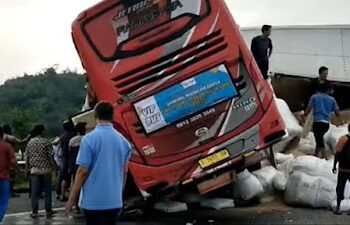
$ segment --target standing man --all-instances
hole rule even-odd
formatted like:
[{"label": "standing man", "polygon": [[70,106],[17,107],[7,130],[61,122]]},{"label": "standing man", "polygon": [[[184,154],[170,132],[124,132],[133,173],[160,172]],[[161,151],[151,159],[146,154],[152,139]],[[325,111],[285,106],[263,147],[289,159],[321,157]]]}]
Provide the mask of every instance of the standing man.
[{"label": "standing man", "polygon": [[66,193],[70,185],[70,179],[68,171],[69,163],[68,155],[69,151],[69,142],[71,138],[75,136],[74,126],[72,122],[69,120],[63,122],[63,126],[64,132],[60,137],[60,145],[62,153],[62,163],[60,169],[60,173],[59,178],[58,185],[61,189],[57,194],[56,198],[61,198],[61,201],[67,201]]},{"label": "standing man", "polygon": [[335,99],[328,94],[329,86],[325,83],[321,83],[318,88],[318,92],[311,97],[309,104],[305,112],[303,120],[305,121],[305,119],[310,112],[313,111],[314,120],[313,125],[313,130],[316,141],[316,146],[315,157],[327,158],[326,157],[323,138],[325,133],[328,131],[330,125],[331,113],[334,112],[337,117],[340,118],[339,109]]},{"label": "standing man", "polygon": [[12,134],[12,129],[10,125],[7,124],[3,126],[3,132],[4,134],[3,141],[8,143],[12,145],[13,149],[14,148],[19,144],[23,144],[27,142],[28,142],[31,137],[29,134],[25,139],[21,140],[16,137]]},{"label": "standing man", "polygon": [[[319,89],[320,84],[323,84],[328,85],[328,89],[329,88],[327,92],[329,95],[333,96],[334,92],[333,88],[332,88],[330,83],[327,79],[328,75],[328,68],[324,66],[323,66],[319,68],[318,73],[319,74],[317,78],[315,78],[311,79],[311,83],[308,95],[307,94],[307,98],[305,98],[305,102],[302,103],[302,105],[307,104],[307,102],[306,101],[311,98],[311,96],[317,93]],[[305,124],[303,130],[304,128],[303,135],[304,137],[308,134],[311,128],[311,124],[313,119],[312,115],[307,121],[308,121],[306,126]]]},{"label": "standing man", "polygon": [[[78,167],[76,164],[77,157],[80,148],[81,142],[86,132],[86,123],[84,122],[78,122],[75,127],[75,129],[77,133],[77,135],[72,138],[69,143],[68,166],[69,164],[69,175],[71,178],[71,188],[69,189],[72,189],[74,183],[75,177]],[[80,213],[80,210],[77,204],[76,206],[76,213]]]},{"label": "standing man", "polygon": [[337,206],[334,212],[336,214],[341,214],[340,206],[341,202],[344,198],[344,191],[346,184],[347,181],[350,180],[350,124],[348,124],[348,134],[340,138],[337,145],[336,150],[336,152],[334,162],[333,172],[335,175],[336,171],[336,166],[339,161],[339,168],[337,184],[336,190],[337,196]]},{"label": "standing man", "polygon": [[[7,125],[4,125],[2,129],[3,131],[3,141],[9,143],[12,147],[14,151],[18,145],[28,142],[31,137],[28,135],[25,139],[21,140],[16,137],[12,134],[12,129],[10,125],[6,124]],[[17,170],[17,168],[12,168],[10,172],[10,196],[13,197],[17,197],[20,195],[16,193],[14,189],[15,181]]]},{"label": "standing man", "polygon": [[110,103],[100,102],[95,106],[95,115],[97,126],[94,130],[83,138],[78,155],[77,160],[78,167],[73,188],[66,206],[66,213],[70,215],[78,199],[78,194],[81,188],[79,203],[79,207],[83,209],[85,216],[87,225],[115,225],[117,221],[117,217],[120,210],[123,206],[122,195],[124,185],[128,170],[128,163],[131,153],[131,148],[128,142],[119,132],[114,129],[112,124],[113,114],[113,107]]},{"label": "standing man", "polygon": [[44,125],[36,125],[32,131],[33,138],[28,142],[26,150],[27,155],[26,160],[26,164],[28,165],[28,169],[30,169],[31,179],[31,197],[32,211],[31,218],[37,218],[38,214],[38,203],[40,195],[42,189],[45,193],[45,202],[46,216],[51,217],[55,213],[52,209],[52,201],[51,192],[52,190],[51,175],[54,170],[55,166],[53,155],[53,149],[52,145],[49,140],[45,139],[43,136],[45,129]]},{"label": "standing man", "polygon": [[329,81],[327,80],[328,74],[329,69],[327,67],[323,66],[319,68],[319,74],[317,78],[312,79],[312,87],[311,89],[312,93],[310,94],[315,94],[317,92],[319,85],[324,83],[329,86],[329,94],[332,95],[333,95],[333,91],[334,92],[331,86]]},{"label": "standing man", "polygon": [[262,35],[254,37],[251,43],[251,50],[256,61],[265,80],[268,78],[269,63],[269,59],[272,53],[273,48],[271,39],[269,37],[271,34],[272,25],[263,25],[261,29],[262,33]]},{"label": "standing man", "polygon": [[14,153],[14,151],[11,145],[3,141],[3,131],[1,127],[0,128],[0,223],[1,223],[6,212],[9,199],[9,174],[10,168],[16,165],[16,159]]},{"label": "standing man", "polygon": [[70,176],[72,181],[74,182],[75,175],[78,168],[77,164],[76,166],[76,161],[78,153],[80,148],[81,142],[86,132],[86,123],[84,122],[78,122],[75,127],[77,134],[77,135],[72,138],[69,143],[68,163],[69,172],[69,176]]}]

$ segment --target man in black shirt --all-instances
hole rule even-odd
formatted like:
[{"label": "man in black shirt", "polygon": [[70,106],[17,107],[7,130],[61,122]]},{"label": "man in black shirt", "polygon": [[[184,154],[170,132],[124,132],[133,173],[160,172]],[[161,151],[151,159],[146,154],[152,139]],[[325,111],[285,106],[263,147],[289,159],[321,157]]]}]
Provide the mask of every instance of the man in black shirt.
[{"label": "man in black shirt", "polygon": [[272,48],[273,48],[271,39],[269,37],[271,33],[272,26],[268,25],[263,25],[262,30],[261,28],[262,34],[263,35],[257,36],[252,40],[251,45],[251,50],[256,61],[265,80],[268,78],[269,62],[269,57],[271,56],[272,52]]},{"label": "man in black shirt", "polygon": [[328,94],[332,95],[333,90],[331,86],[329,81],[327,80],[328,74],[328,68],[324,66],[323,66],[319,68],[319,76],[316,78],[312,79],[312,86],[311,91],[312,91],[311,95],[316,93],[320,85],[321,84],[325,83],[328,87],[329,89]]},{"label": "man in black shirt", "polygon": [[60,175],[58,183],[58,188],[60,187],[61,189],[56,191],[58,196],[55,198],[61,198],[61,201],[65,201],[68,199],[67,198],[65,194],[69,187],[70,177],[69,178],[68,168],[68,164],[69,142],[71,138],[75,136],[74,126],[72,122],[69,120],[65,121],[64,120],[63,126],[64,132],[60,137],[60,146],[62,150],[62,165],[60,169]]},{"label": "man in black shirt", "polygon": [[325,84],[328,88],[327,93],[328,94],[333,97],[334,97],[334,90],[331,84],[327,79],[328,75],[328,68],[324,66],[323,66],[319,68],[319,76],[315,78],[311,79],[310,90],[309,88],[307,99],[310,99],[312,95],[316,94],[320,86],[321,85]]}]

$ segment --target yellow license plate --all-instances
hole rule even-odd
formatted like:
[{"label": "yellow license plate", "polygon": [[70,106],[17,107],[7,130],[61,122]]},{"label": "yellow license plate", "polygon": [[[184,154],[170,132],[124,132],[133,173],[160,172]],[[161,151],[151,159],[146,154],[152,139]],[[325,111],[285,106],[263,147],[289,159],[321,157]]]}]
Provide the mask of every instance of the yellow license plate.
[{"label": "yellow license plate", "polygon": [[227,150],[223,150],[221,151],[216,153],[200,160],[199,159],[199,163],[201,167],[201,168],[205,168],[210,166],[214,164],[230,157],[229,152]]}]

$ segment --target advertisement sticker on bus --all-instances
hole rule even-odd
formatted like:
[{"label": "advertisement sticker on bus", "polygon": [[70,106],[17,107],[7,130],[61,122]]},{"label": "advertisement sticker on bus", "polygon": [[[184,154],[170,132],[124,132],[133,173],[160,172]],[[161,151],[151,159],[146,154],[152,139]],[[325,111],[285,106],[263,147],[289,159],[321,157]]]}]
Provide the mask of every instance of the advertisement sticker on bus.
[{"label": "advertisement sticker on bus", "polygon": [[238,93],[225,66],[221,65],[210,70],[201,73],[192,78],[188,79],[169,88],[134,104],[137,113],[147,133],[150,133],[169,125],[188,116],[229,99],[236,97]]}]

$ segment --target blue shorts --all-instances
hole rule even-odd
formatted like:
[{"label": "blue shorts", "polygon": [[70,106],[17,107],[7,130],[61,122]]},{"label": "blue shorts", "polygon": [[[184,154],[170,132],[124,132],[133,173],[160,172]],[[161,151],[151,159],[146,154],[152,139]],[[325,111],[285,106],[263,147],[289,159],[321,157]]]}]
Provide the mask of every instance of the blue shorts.
[{"label": "blue shorts", "polygon": [[0,179],[0,221],[1,223],[6,212],[9,200],[9,182],[8,180]]}]

